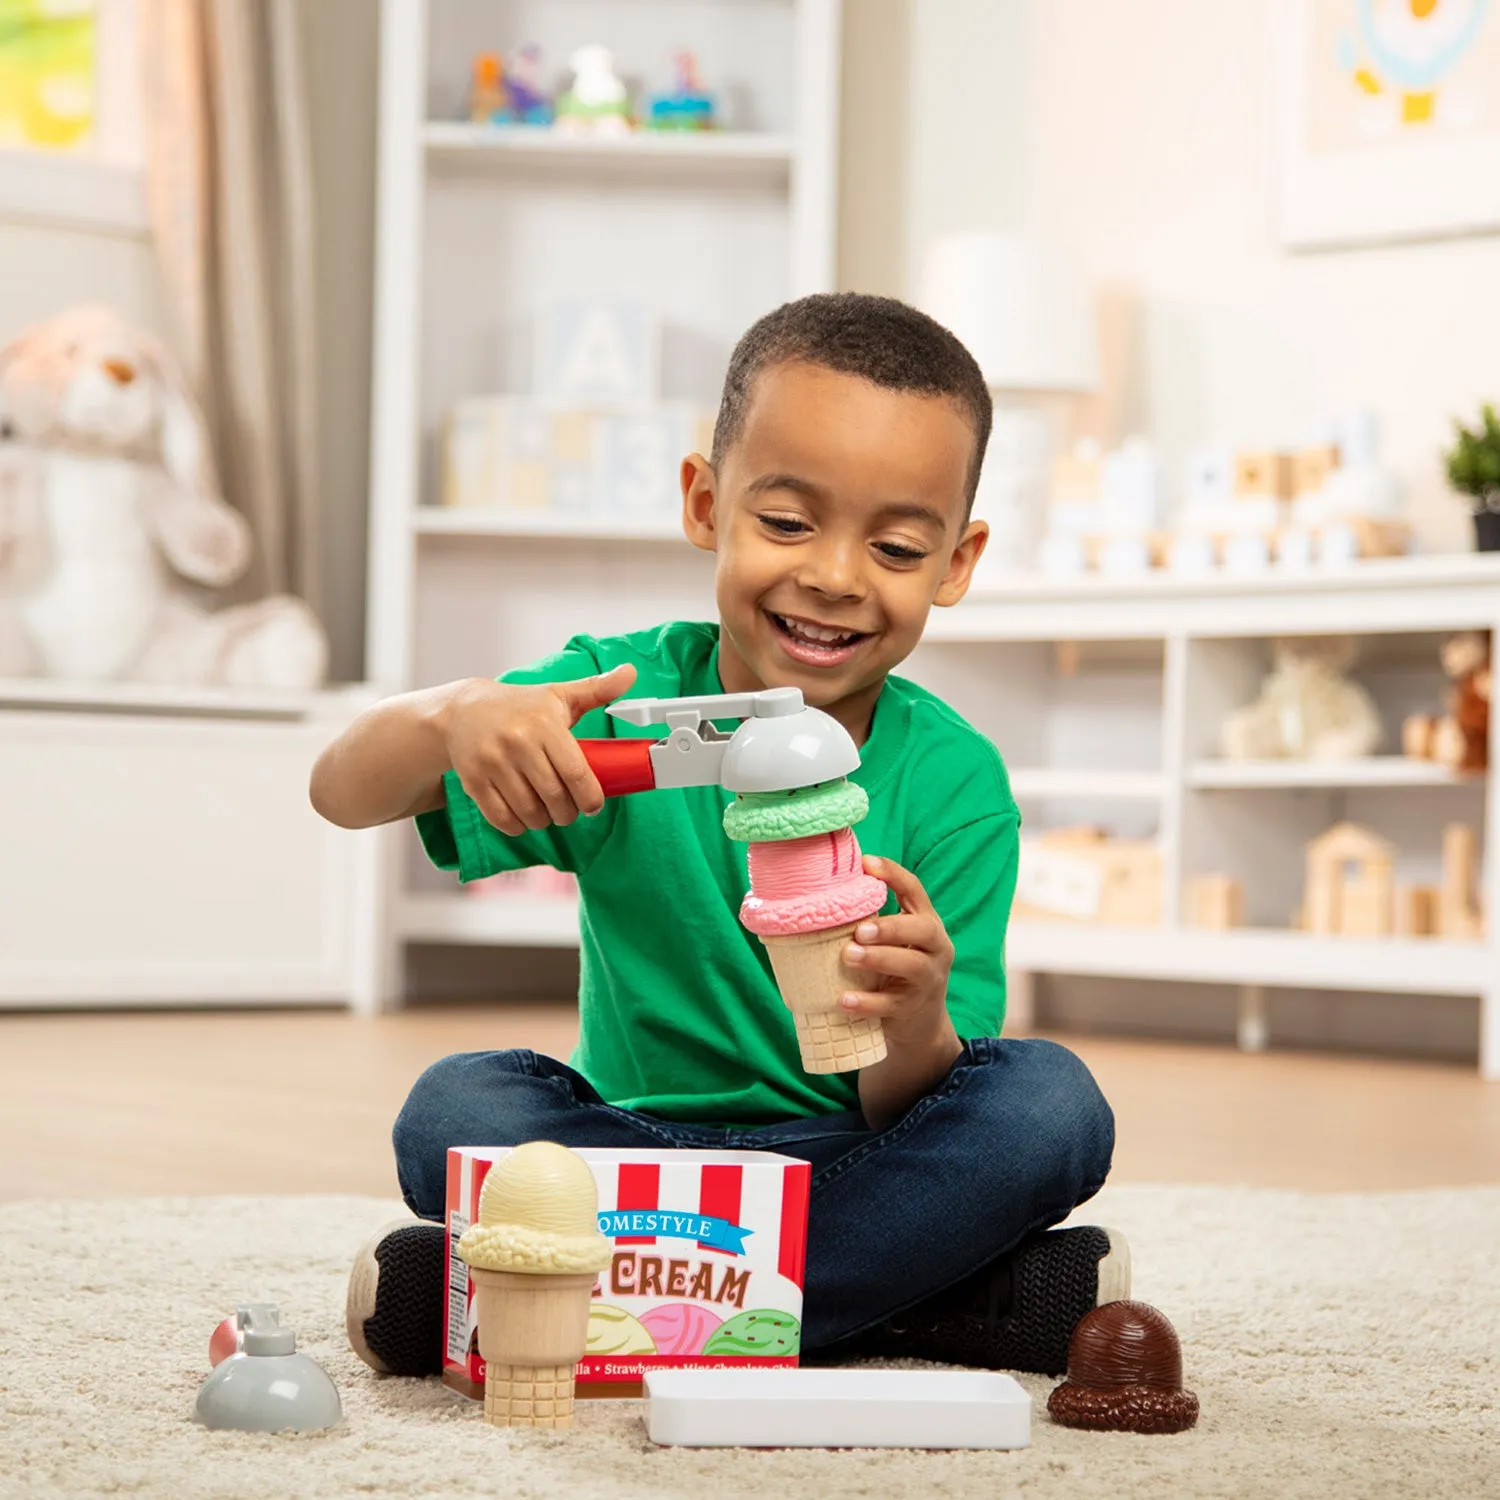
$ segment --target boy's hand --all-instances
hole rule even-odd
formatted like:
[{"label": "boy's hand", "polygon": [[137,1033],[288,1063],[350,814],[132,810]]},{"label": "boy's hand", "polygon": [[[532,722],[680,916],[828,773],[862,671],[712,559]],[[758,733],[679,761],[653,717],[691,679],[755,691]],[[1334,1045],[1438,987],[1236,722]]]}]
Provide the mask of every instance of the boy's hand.
[{"label": "boy's hand", "polygon": [[626,663],[607,673],[575,681],[536,685],[502,684],[479,679],[465,685],[448,709],[444,734],[450,761],[464,788],[489,823],[510,836],[552,825],[571,825],[580,814],[593,815],[605,806],[602,788],[570,731],[579,718],[621,696],[635,680],[635,667]]},{"label": "boy's hand", "polygon": [[865,856],[864,871],[886,882],[902,908],[898,914],[873,918],[860,923],[844,952],[847,965],[870,976],[869,989],[847,993],[840,1002],[847,1013],[882,1018],[887,1035],[898,1042],[939,1035],[947,1025],[946,996],[954,949],[943,924],[916,876],[892,860]]}]

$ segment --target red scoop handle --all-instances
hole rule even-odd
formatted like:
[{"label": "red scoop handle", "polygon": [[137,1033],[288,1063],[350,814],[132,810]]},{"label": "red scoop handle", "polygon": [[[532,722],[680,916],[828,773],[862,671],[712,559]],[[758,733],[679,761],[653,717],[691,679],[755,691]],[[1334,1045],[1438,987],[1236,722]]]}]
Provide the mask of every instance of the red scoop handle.
[{"label": "red scoop handle", "polygon": [[596,776],[606,797],[622,795],[655,789],[656,785],[650,754],[651,739],[578,739],[578,743],[586,760]]}]

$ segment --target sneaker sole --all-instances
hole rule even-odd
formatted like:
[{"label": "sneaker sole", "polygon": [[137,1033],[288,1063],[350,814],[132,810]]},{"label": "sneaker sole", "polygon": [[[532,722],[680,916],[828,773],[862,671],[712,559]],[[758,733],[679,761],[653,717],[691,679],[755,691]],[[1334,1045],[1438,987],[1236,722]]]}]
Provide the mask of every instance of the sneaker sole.
[{"label": "sneaker sole", "polygon": [[1132,1263],[1128,1241],[1122,1233],[1111,1228],[1100,1226],[1109,1239],[1109,1250],[1099,1263],[1096,1306],[1112,1301],[1127,1300],[1131,1297]]},{"label": "sneaker sole", "polygon": [[[370,1237],[360,1249],[351,1269],[346,1296],[345,1324],[352,1351],[376,1373],[391,1375],[428,1375],[441,1373],[445,1238],[442,1225],[409,1218],[388,1223]],[[388,1288],[384,1307],[381,1294],[383,1274]],[[399,1263],[384,1268],[382,1261],[399,1257]],[[401,1279],[399,1287],[390,1281],[393,1272]]]}]

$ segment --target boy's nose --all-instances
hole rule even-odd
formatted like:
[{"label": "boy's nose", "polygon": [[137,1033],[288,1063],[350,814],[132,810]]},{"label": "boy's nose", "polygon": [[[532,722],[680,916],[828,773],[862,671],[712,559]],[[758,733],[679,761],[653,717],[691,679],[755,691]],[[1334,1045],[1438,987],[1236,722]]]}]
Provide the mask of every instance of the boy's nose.
[{"label": "boy's nose", "polygon": [[861,598],[865,592],[860,557],[852,547],[831,545],[814,550],[805,559],[797,581],[802,587],[831,599]]}]

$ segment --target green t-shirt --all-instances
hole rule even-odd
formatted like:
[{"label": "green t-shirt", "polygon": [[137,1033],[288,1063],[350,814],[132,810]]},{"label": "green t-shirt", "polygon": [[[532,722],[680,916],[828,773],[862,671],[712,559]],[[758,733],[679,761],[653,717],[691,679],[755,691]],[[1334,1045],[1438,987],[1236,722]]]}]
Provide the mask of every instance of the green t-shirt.
[{"label": "green t-shirt", "polygon": [[[611,1103],[674,1120],[747,1127],[857,1107],[856,1075],[809,1075],[802,1070],[791,1016],[783,1004],[764,947],[737,920],[747,883],[747,846],[725,837],[721,818],[733,795],[716,785],[610,797],[599,815],[513,837],[489,826],[452,771],[445,777],[446,807],[416,819],[428,856],[466,881],[542,863],[577,874],[581,901],[580,1041],[571,1062]],[[868,793],[870,812],[855,831],[864,852],[889,857],[915,871],[956,947],[947,1000],[959,1037],[998,1036],[1006,1009],[1002,944],[1016,881],[1019,819],[1001,759],[993,744],[934,695],[894,675],[882,689],[854,779]],[[501,680],[538,684],[584,678],[631,661],[639,673],[628,697],[669,697],[723,692],[718,671],[718,626],[705,623],[673,623],[612,639],[576,636],[561,652]],[[619,722],[601,709],[586,714],[573,731],[581,737],[656,737],[663,731]]]}]

